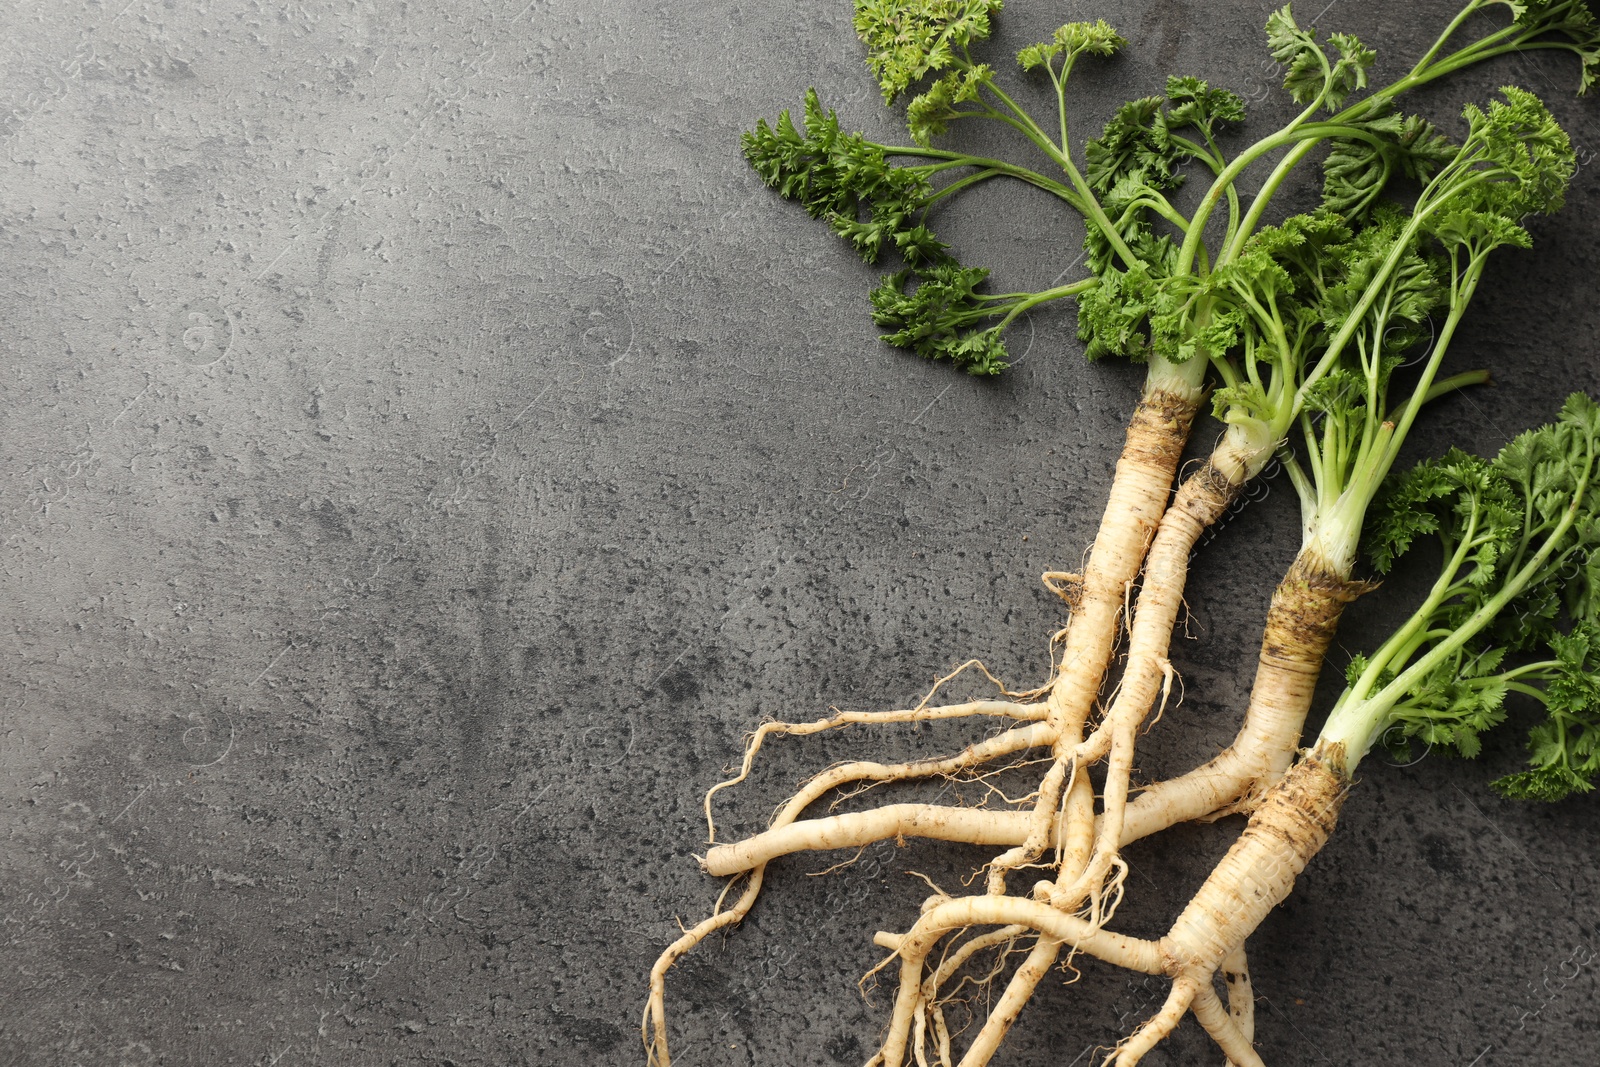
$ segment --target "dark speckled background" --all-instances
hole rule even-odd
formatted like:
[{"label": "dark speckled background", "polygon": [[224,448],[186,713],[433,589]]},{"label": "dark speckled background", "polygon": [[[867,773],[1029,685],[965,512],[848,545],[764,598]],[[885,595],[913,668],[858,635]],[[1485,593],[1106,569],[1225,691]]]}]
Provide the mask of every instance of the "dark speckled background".
[{"label": "dark speckled background", "polygon": [[[1014,331],[1015,371],[982,384],[883,347],[864,307],[874,273],[803,213],[766,192],[737,155],[738,131],[819,86],[848,125],[892,135],[850,29],[846,3],[483,2],[0,2],[0,324],[0,616],[0,1065],[636,1064],[645,970],[683,918],[703,916],[718,890],[690,858],[705,839],[698,801],[760,717],[902,704],[969,655],[1020,685],[1038,680],[1061,610],[1036,575],[1076,563],[1093,530],[1139,372],[1081,360],[1070,308],[1041,309]],[[1519,740],[1508,735],[1472,766],[1433,755],[1404,770],[1373,760],[1335,838],[1253,942],[1261,1051],[1271,1065],[1600,1063],[1595,919],[1600,896],[1600,808],[1503,803],[1485,782],[1519,765]],[[904,928],[927,889],[906,868],[953,883],[980,857],[884,844],[829,879],[802,877],[825,861],[779,863],[749,924],[689,959],[670,984],[679,1062],[687,1066],[859,1063],[884,1015],[854,992],[876,928]],[[1499,257],[1457,348],[1456,367],[1489,366],[1500,384],[1438,405],[1416,445],[1494,448],[1578,388],[1597,389],[1596,174],[1584,166],[1560,221],[1537,224],[1538,249]],[[1188,767],[1232,737],[1269,588],[1297,546],[1293,495],[1278,487],[1208,545],[1193,577],[1188,634],[1174,652],[1188,698],[1144,740],[1142,776]],[[1262,100],[1260,126],[1286,110],[1262,63],[1264,3],[1013,3],[1001,20],[997,58],[1071,17],[1107,16],[1135,42],[1127,56],[1079,74],[1077,140],[1171,72],[1196,73]],[[1080,227],[1024,188],[992,186],[940,219],[941,232],[1007,289],[1039,288],[1073,269]],[[997,1063],[1079,1065],[1154,1008],[1159,986],[1090,966],[1077,986],[1047,990]],[[937,752],[961,743],[957,728],[780,742],[725,812],[725,836],[752,829],[800,776],[847,754]],[[1187,829],[1135,849],[1124,929],[1162,929],[1237,827]],[[1470,73],[1420,103],[1440,118],[1506,80],[1544,90],[1590,164],[1600,149],[1600,102],[1572,98],[1573,64],[1555,56]],[[1453,6],[1341,0],[1317,20],[1377,43],[1391,76]],[[1336,659],[1380,631],[1409,588],[1400,580],[1351,611]],[[1147,1064],[1218,1062],[1189,1024]]]}]

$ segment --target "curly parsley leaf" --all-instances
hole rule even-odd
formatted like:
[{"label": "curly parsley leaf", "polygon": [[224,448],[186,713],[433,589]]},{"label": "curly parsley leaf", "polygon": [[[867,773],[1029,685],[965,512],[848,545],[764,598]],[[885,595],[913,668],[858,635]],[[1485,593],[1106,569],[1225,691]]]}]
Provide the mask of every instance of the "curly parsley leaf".
[{"label": "curly parsley leaf", "polygon": [[1092,361],[1113,354],[1141,363],[1149,356],[1149,342],[1145,321],[1156,298],[1156,285],[1144,263],[1139,262],[1124,272],[1110,266],[1100,272],[1100,285],[1078,297],[1078,337],[1086,343],[1085,355]]},{"label": "curly parsley leaf", "polygon": [[1204,80],[1186,76],[1169,76],[1165,90],[1170,105],[1165,118],[1166,127],[1173,130],[1192,125],[1210,136],[1218,124],[1243,122],[1245,115],[1245,105],[1243,99],[1227,89],[1211,88]]},{"label": "curly parsley leaf", "polygon": [[1001,9],[1003,0],[856,0],[853,24],[858,35],[869,49],[868,63],[877,78],[886,103],[890,103],[929,74],[936,73],[956,63],[970,43],[988,38],[991,31],[991,17]]},{"label": "curly parsley leaf", "polygon": [[1017,61],[1024,71],[1028,71],[1051,66],[1058,57],[1063,57],[1068,65],[1080,54],[1090,54],[1107,57],[1115,54],[1127,45],[1127,41],[1119,35],[1115,29],[1102,19],[1094,22],[1077,22],[1065,24],[1054,31],[1052,40],[1026,46],[1018,52]]},{"label": "curly parsley leaf", "polygon": [[1319,101],[1331,112],[1338,111],[1351,92],[1367,87],[1367,74],[1377,55],[1352,34],[1331,33],[1328,39],[1339,56],[1331,63],[1321,44],[1317,42],[1315,29],[1302,29],[1295,21],[1290,5],[1270,13],[1266,26],[1268,45],[1274,59],[1285,71],[1283,86],[1299,104],[1310,105]]},{"label": "curly parsley leaf", "polygon": [[893,331],[885,336],[885,341],[930,359],[947,359],[974,376],[996,375],[1008,365],[1005,360],[1006,350],[997,328],[973,329],[975,324],[997,313],[993,303],[976,292],[990,272],[982,268],[965,268],[951,262],[920,269],[906,269],[887,276],[871,295],[874,322]]},{"label": "curly parsley leaf", "polygon": [[1474,196],[1467,204],[1474,209],[1503,215],[1515,221],[1529,214],[1550,214],[1562,207],[1566,189],[1577,167],[1570,140],[1538,96],[1511,85],[1500,89],[1505,101],[1492,101],[1487,112],[1470,103],[1463,111],[1470,128],[1464,147],[1478,178]]},{"label": "curly parsley leaf", "polygon": [[961,115],[964,111],[959,105],[976,101],[981,87],[989,81],[993,73],[992,69],[983,63],[944,74],[932,84],[928,90],[912,99],[907,108],[907,117],[910,134],[917,143],[927,147],[935,137],[944,133],[949,121]]},{"label": "curly parsley leaf", "polygon": [[[1532,769],[1497,780],[1495,787],[1509,796],[1549,800],[1589,789],[1600,768],[1600,622],[1592,579],[1600,573],[1600,405],[1578,393],[1568,399],[1556,421],[1515,438],[1490,462],[1456,452],[1423,464],[1391,484],[1368,531],[1370,553],[1381,572],[1425,533],[1438,536],[1442,549],[1441,576],[1425,604],[1373,658],[1395,674],[1369,685],[1367,664],[1350,675],[1355,707],[1370,697],[1392,735],[1452,746],[1465,757],[1478,752],[1478,734],[1502,721],[1504,694],[1515,689],[1544,703],[1547,719],[1530,733]],[[1385,697],[1404,680],[1404,692]],[[1506,666],[1512,652],[1522,657]]]},{"label": "curly parsley leaf", "polygon": [[840,236],[848,240],[866,262],[875,264],[887,248],[896,248],[909,263],[937,261],[947,258],[945,247],[920,220],[932,190],[925,176],[915,169],[890,165],[881,146],[868,142],[859,134],[842,134],[835,112],[823,109],[814,89],[806,97],[803,131],[795,126],[786,109],[772,127],[762,120],[741,139],[745,156],[762,179],[785,199],[798,200],[813,217],[824,218]]},{"label": "curly parsley leaf", "polygon": [[1128,101],[1120,107],[1098,136],[1085,145],[1085,177],[1092,190],[1104,194],[1126,179],[1158,191],[1173,189],[1183,181],[1177,167],[1193,157],[1193,150],[1174,137],[1175,131],[1193,126],[1209,137],[1220,124],[1242,121],[1244,114],[1244,101],[1226,89],[1214,89],[1198,78],[1173,76],[1166,83],[1167,98],[1152,96]]},{"label": "curly parsley leaf", "polygon": [[1392,113],[1362,125],[1374,140],[1352,139],[1336,141],[1323,166],[1324,180],[1323,207],[1353,219],[1364,217],[1392,179],[1399,175],[1425,183],[1455,157],[1458,147],[1423,118]]},{"label": "curly parsley leaf", "polygon": [[1550,644],[1557,657],[1544,692],[1548,719],[1529,731],[1531,769],[1493,780],[1492,787],[1506,797],[1554,802],[1574,793],[1590,792],[1600,768],[1600,627],[1582,622],[1568,635],[1557,635]]}]

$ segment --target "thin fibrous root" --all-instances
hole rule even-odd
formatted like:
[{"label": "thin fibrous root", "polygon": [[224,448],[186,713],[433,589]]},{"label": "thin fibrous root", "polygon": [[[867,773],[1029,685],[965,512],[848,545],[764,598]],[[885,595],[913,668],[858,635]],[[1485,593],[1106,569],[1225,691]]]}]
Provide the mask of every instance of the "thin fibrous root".
[{"label": "thin fibrous root", "polygon": [[[1099,928],[1114,914],[1126,868],[1118,854],[1121,814],[1125,808],[1137,729],[1158,697],[1169,696],[1173,674],[1165,656],[1181,597],[1190,549],[1203,531],[1224,511],[1237,494],[1237,482],[1209,463],[1185,482],[1163,521],[1147,560],[1146,582],[1130,637],[1129,667],[1101,726],[1054,766],[1041,786],[1034,829],[1026,842],[994,861],[988,878],[991,900],[1004,892],[1006,870],[1031,862],[1052,838],[1063,838],[1057,811],[1060,795],[1086,774],[1087,763],[1109,755],[1104,804],[1105,813],[1098,822],[1093,858],[1047,893],[1055,907],[1070,910],[1089,898],[1089,923]],[[987,1060],[1059,950],[1043,938],[1010,985],[963,1062],[963,1067],[977,1067]],[[1127,1049],[1159,1032],[1151,1044],[1166,1032],[1146,1027]],[[1091,807],[1068,822],[1096,824]],[[1192,991],[1176,1011],[1179,1019],[1193,995]],[[907,948],[901,944],[903,967]],[[1053,710],[1059,698],[1052,692]]]},{"label": "thin fibrous root", "polygon": [[1253,1048],[1250,1036],[1224,1006],[1207,979],[1185,974],[1176,980],[1160,1012],[1115,1049],[1111,1062],[1114,1067],[1133,1067],[1157,1044],[1172,1032],[1186,1010],[1192,1011],[1201,1025],[1228,1057],[1228,1067],[1266,1067]]},{"label": "thin fibrous root", "polygon": [[1045,704],[997,700],[976,700],[958,704],[930,707],[924,703],[912,708],[877,712],[840,711],[827,718],[803,723],[766,722],[752,732],[747,742],[739,774],[710,787],[705,797],[704,806],[712,840],[714,838],[714,820],[711,813],[711,800],[717,793],[747,780],[753,767],[754,758],[769,735],[804,736],[857,724],[890,724],[982,716],[1006,717],[1019,721],[1035,721],[1045,719],[1048,713]]},{"label": "thin fibrous root", "polygon": [[[1041,788],[1029,841],[1039,849],[1024,861],[1031,862],[1048,843],[1068,773],[1060,764],[1064,743],[1076,743],[1092,709],[1114,645],[1122,594],[1137,574],[1165,507],[1177,467],[1204,390],[1175,381],[1159,385],[1148,383],[1130,422],[1101,524],[1084,570],[1083,592],[1067,628],[1061,660],[1049,685],[1043,735],[1056,750],[1055,789]],[[713,930],[734,923],[752,906],[764,875],[763,865],[750,871],[750,882],[734,908],[701,924],[670,945],[653,969],[644,1029],[652,1067],[668,1067],[664,1011],[664,974],[675,960]],[[1028,910],[1036,920],[1025,924],[1097,955],[1091,944],[1113,954],[1134,952],[1132,940],[1089,928],[1079,920],[1037,902],[991,897],[979,901],[995,908],[1005,899]],[[750,740],[739,775],[708,792],[705,807],[711,841],[715,838],[710,796],[748,778],[755,753],[768,733],[818,732],[853,722],[897,721],[881,713],[869,718],[844,714],[796,728],[768,724]],[[779,813],[773,825],[792,822],[813,799],[840,783],[877,777],[883,765],[854,764],[832,769],[810,782]],[[947,773],[972,764],[960,758],[915,765],[918,770],[901,770],[898,776]],[[931,718],[928,708],[911,709],[898,722]],[[1003,713],[1034,718],[1037,705],[1027,704]],[[979,920],[990,924],[1009,925],[1009,919]],[[905,1029],[899,1032],[899,1050],[904,1052]],[[1008,752],[1033,745],[1031,733],[1026,743]],[[1137,952],[1148,954],[1148,943]]]},{"label": "thin fibrous root", "polygon": [[951,977],[977,953],[998,945],[1008,944],[1029,931],[1027,927],[1019,925],[1010,925],[969,939],[951,947],[938,966],[925,982],[925,990],[931,994],[943,987]]},{"label": "thin fibrous root", "polygon": [[1059,955],[1062,941],[1042,935],[1035,943],[1026,959],[1013,975],[999,1001],[993,1007],[979,1032],[964,1054],[958,1067],[982,1067],[987,1064],[1031,997],[1038,984],[1054,965]]},{"label": "thin fibrous root", "polygon": [[[971,984],[985,991],[1005,969],[1009,957],[1016,949],[1016,942],[1020,936],[1032,932],[1021,926],[1010,926],[961,941],[947,950],[938,967],[924,982],[923,1000],[935,1025],[937,1061],[944,1067],[952,1067],[950,1033],[946,1024],[943,1005],[957,1001],[958,995],[966,985]],[[954,989],[944,989],[949,981],[976,953],[995,947],[1002,949],[988,971],[980,976],[962,975]],[[918,1046],[915,1051],[919,1064],[925,1059],[924,1051],[920,1046],[924,1039],[920,1033],[913,1037]]]},{"label": "thin fibrous root", "polygon": [[[1343,772],[1343,747],[1334,743],[1308,754],[1268,791],[1246,828],[1158,944],[1162,972],[1174,977],[1173,987],[1161,1011],[1115,1049],[1107,1067],[1133,1067],[1168,1034],[1190,1007],[1236,1067],[1257,1067],[1261,1062],[1250,1047],[1251,1016],[1241,1011],[1237,1022],[1221,1004],[1210,984],[1221,966],[1232,990],[1244,970],[1243,945],[1270,911],[1288,897],[1301,870],[1328,840],[1351,782]],[[899,944],[903,968],[915,949],[909,936]],[[1077,946],[1098,956],[1086,938]],[[1115,963],[1140,971],[1123,960],[1110,959]],[[1088,929],[1100,929],[1079,919]]]},{"label": "thin fibrous root", "polygon": [[1035,806],[1026,814],[1028,831],[1022,842],[993,860],[990,864],[986,890],[990,896],[1003,896],[1006,891],[1006,877],[1009,871],[1032,863],[1050,844],[1059,821],[1058,811],[1063,791],[1071,785],[1067,778],[1070,770],[1074,779],[1078,776],[1078,764],[1057,759],[1041,781]]},{"label": "thin fibrous root", "polygon": [[1099,926],[1110,920],[1120,899],[1121,885],[1126,869],[1111,833],[1118,820],[1115,814],[1124,807],[1135,743],[1136,722],[1125,724],[1116,733],[1110,750],[1102,797],[1103,813],[1098,820],[1091,817],[1086,820],[1094,830],[1094,846],[1086,864],[1075,878],[1060,881],[1046,891],[1052,905],[1064,911],[1076,910],[1086,898],[1090,903],[1089,920]]},{"label": "thin fibrous root", "polygon": [[[957,756],[899,764],[882,764],[865,761],[838,765],[811,779],[780,811],[772,823],[776,827],[791,824],[806,807],[830,790],[848,782],[877,777],[885,780],[950,773],[1029,748],[1050,745],[1054,735],[1044,722],[1033,722],[968,746]],[[666,1033],[664,993],[666,972],[685,954],[713,932],[741,921],[756,901],[766,872],[764,862],[750,869],[747,886],[731,909],[717,913],[688,930],[664,950],[651,970],[650,991],[642,1025],[649,1067],[670,1067]]]},{"label": "thin fibrous root", "polygon": [[950,1063],[951,1043],[951,1037],[940,1005],[936,1004],[932,1006],[931,1014],[934,1025],[939,1067],[949,1067]]},{"label": "thin fibrous root", "polygon": [[[1248,471],[1219,457],[1224,468],[1209,460],[1185,481],[1163,516],[1146,560],[1145,577],[1129,639],[1128,665],[1103,721],[1090,735],[1063,752],[1067,738],[1058,736],[1059,777],[1082,775],[1088,763],[1109,757],[1094,855],[1086,869],[1051,898],[1063,911],[1075,908],[1086,898],[1091,900],[1091,916],[1100,923],[1108,920],[1120,895],[1120,874],[1125,868],[1118,855],[1138,727],[1160,697],[1164,706],[1174,676],[1166,655],[1182,598],[1190,552],[1201,534],[1233,502]],[[1045,835],[1036,831],[1027,842],[996,860],[991,868],[989,892],[1003,893],[1005,870],[1031,862],[1044,847]],[[1041,788],[1040,807],[1050,798]]]},{"label": "thin fibrous root", "polygon": [[746,887],[734,905],[726,911],[720,911],[685,932],[661,953],[650,972],[650,990],[641,1025],[641,1034],[647,1053],[647,1067],[670,1067],[670,1054],[668,1046],[665,1013],[665,977],[667,972],[680,957],[690,951],[706,937],[718,930],[738,922],[749,912],[759,894],[765,871],[763,866],[751,871]]},{"label": "thin fibrous root", "polygon": [[[995,1004],[961,1060],[959,1067],[984,1067],[993,1056],[1039,984],[1058,958],[1063,943],[1059,940],[1041,935],[1025,961],[1013,974],[999,1002]],[[1081,874],[1089,859],[1093,845],[1094,815],[1094,790],[1088,775],[1080,775],[1069,785],[1057,829],[1060,844],[1058,882],[1071,882]],[[1048,882],[1035,889],[1036,896],[1050,892]]]},{"label": "thin fibrous root", "polygon": [[1084,579],[1081,574],[1071,572],[1052,571],[1041,574],[1041,581],[1048,590],[1062,599],[1072,611],[1076,611],[1081,601]]},{"label": "thin fibrous root", "polygon": [[1030,690],[1012,691],[978,659],[969,659],[936,680],[914,710],[924,709],[944,686],[969,670],[978,670],[1001,694],[1014,700],[1029,702],[1021,705],[1029,713],[1022,717],[1033,718],[1043,717],[1044,709],[1032,703],[1046,690],[1047,686],[1036,687]]},{"label": "thin fibrous root", "polygon": [[923,1005],[923,974],[928,956],[936,943],[950,931],[976,925],[1022,926],[1112,964],[1144,973],[1162,973],[1165,962],[1160,944],[1106,931],[1040,902],[1014,897],[983,896],[958,898],[940,903],[926,911],[910,931],[893,942],[901,964],[901,978],[892,1019],[877,1061],[893,1065],[902,1064],[916,1011]]},{"label": "thin fibrous root", "polygon": [[[732,873],[749,868],[741,865],[740,850],[749,844],[758,850],[766,846],[752,843],[772,840],[772,835],[795,823],[806,808],[831,790],[850,783],[865,781],[883,782],[946,775],[1027,749],[1049,745],[1053,736],[1045,723],[1032,723],[970,745],[955,756],[893,764],[859,761],[836,765],[813,778],[782,806],[765,832],[743,842],[714,847],[701,862],[707,868]],[[814,822],[821,824],[847,816],[831,816]],[[854,844],[865,844],[881,838],[864,838]],[[787,853],[780,847],[770,858]],[[886,837],[896,836],[892,831]]]}]

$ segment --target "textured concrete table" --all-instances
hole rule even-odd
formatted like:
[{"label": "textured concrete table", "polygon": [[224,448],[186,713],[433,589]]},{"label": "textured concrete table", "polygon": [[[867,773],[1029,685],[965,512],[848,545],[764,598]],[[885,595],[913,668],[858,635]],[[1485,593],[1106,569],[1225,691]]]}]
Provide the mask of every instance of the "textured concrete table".
[{"label": "textured concrete table", "polygon": [[[1040,310],[1012,334],[1018,366],[997,383],[978,383],[881,345],[863,299],[875,275],[822,228],[767,192],[738,157],[738,132],[819,86],[849,126],[891,134],[841,3],[746,4],[592,0],[7,3],[0,54],[0,315],[5,337],[0,379],[0,602],[5,619],[0,756],[0,1065],[635,1064],[644,972],[682,918],[703,916],[718,890],[690,858],[705,837],[698,802],[760,717],[901,705],[969,655],[1018,684],[1038,681],[1061,610],[1036,575],[1076,563],[1092,532],[1139,372],[1081,360],[1070,308]],[[1261,1050],[1269,1063],[1457,1065],[1600,1062],[1593,953],[1600,874],[1600,811],[1592,801],[1542,807],[1498,801],[1485,782],[1521,762],[1514,734],[1471,765],[1434,756],[1402,769],[1375,761],[1336,838],[1253,942]],[[854,992],[876,928],[904,928],[927,889],[906,868],[954,882],[979,858],[884,844],[830,878],[804,878],[824,862],[779,863],[752,921],[675,972],[670,1003],[684,1065],[859,1063],[884,1016]],[[1500,384],[1437,407],[1416,445],[1494,448],[1578,389],[1597,390],[1596,167],[1583,167],[1561,220],[1536,225],[1537,251],[1499,256],[1458,345],[1458,367],[1488,366]],[[1145,777],[1191,765],[1232,736],[1268,591],[1297,545],[1292,493],[1275,491],[1205,548],[1175,659],[1189,695],[1140,749]],[[1263,64],[1264,3],[1014,4],[1002,16],[998,58],[1069,18],[1104,15],[1134,41],[1127,56],[1079,76],[1080,136],[1176,71],[1259,96],[1263,126],[1286,105]],[[1025,189],[994,187],[950,217],[941,232],[1008,289],[1043,287],[1072,262],[1082,230]],[[1003,1063],[1079,1065],[1153,1009],[1160,987],[1090,967],[1024,1016]],[[954,731],[781,742],[726,812],[726,835],[755,828],[799,776],[853,752],[942,750]],[[1228,841],[1222,828],[1196,828],[1133,850],[1126,929],[1159,930]],[[1600,103],[1573,98],[1569,56],[1472,72],[1419,104],[1443,119],[1506,80],[1542,91],[1590,162],[1600,148]],[[1392,74],[1452,6],[1342,0],[1317,19],[1375,43]],[[1340,645],[1358,649],[1405,600],[1403,583],[1353,610]],[[1149,1064],[1217,1061],[1192,1023]]]}]

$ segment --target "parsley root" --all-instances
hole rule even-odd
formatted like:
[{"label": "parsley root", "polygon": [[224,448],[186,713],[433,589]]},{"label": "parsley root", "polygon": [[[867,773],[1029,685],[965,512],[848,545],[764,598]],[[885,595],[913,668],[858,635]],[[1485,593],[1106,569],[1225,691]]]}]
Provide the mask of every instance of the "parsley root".
[{"label": "parsley root", "polygon": [[[1375,53],[1348,33],[1319,38],[1283,7],[1267,19],[1267,45],[1300,112],[1277,131],[1226,153],[1224,130],[1245,120],[1241,98],[1194,78],[1169,77],[1163,94],[1126,103],[1098,136],[1073,147],[1067,86],[1074,72],[1127,46],[1105,21],[1069,23],[1016,57],[1056,110],[1041,123],[971,53],[987,36],[1001,0],[857,0],[855,25],[887,103],[906,97],[910,145],[881,144],[843,131],[813,89],[798,123],[787,112],[744,135],[744,154],[763,182],[828,225],[868,263],[899,259],[869,298],[888,343],[984,377],[1006,369],[1005,329],[1031,310],[1070,296],[1088,357],[1127,356],[1147,369],[1083,573],[1045,575],[1071,608],[1043,686],[1015,694],[973,661],[940,679],[919,705],[895,711],[842,711],[808,722],[765,722],[749,737],[740,771],[707,793],[708,874],[733,878],[713,914],[666,947],[652,970],[642,1032],[651,1064],[667,1067],[666,976],[677,959],[751,911],[774,858],[916,837],[990,849],[980,893],[929,898],[910,930],[876,936],[899,971],[894,1006],[873,1066],[958,1062],[944,1009],[969,982],[998,993],[958,1063],[984,1067],[1063,952],[1173,980],[1161,1009],[1115,1048],[1108,1063],[1132,1067],[1191,1012],[1236,1067],[1258,1064],[1246,940],[1330,835],[1357,760],[1386,730],[1469,748],[1507,690],[1546,692],[1553,723],[1535,739],[1535,769],[1502,784],[1507,791],[1538,797],[1588,787],[1600,724],[1561,694],[1600,654],[1600,564],[1571,634],[1540,630],[1515,649],[1545,640],[1554,658],[1507,673],[1483,643],[1510,604],[1553,595],[1545,571],[1586,551],[1595,503],[1587,466],[1567,471],[1573,511],[1555,519],[1537,462],[1447,460],[1391,490],[1400,451],[1426,403],[1487,378],[1444,366],[1492,251],[1531,245],[1522,220],[1559,209],[1575,163],[1569,141],[1534,95],[1512,87],[1486,107],[1469,106],[1460,143],[1425,119],[1397,110],[1401,95],[1484,60],[1525,49],[1563,47],[1583,58],[1585,89],[1600,70],[1600,27],[1579,2],[1510,5],[1510,23],[1494,28],[1470,17],[1496,2],[1470,0],[1403,78],[1369,87]],[[1167,656],[1196,546],[1275,457],[1301,498],[1302,549],[1272,598],[1245,720],[1233,745],[1200,768],[1137,791],[1131,781],[1140,731],[1169,707],[1179,680]],[[837,764],[802,784],[760,834],[716,844],[713,798],[747,779],[766,739],[845,728],[1000,718],[1004,731],[934,759]],[[988,270],[963,265],[933,227],[963,192],[995,179],[1019,181],[1083,218],[1086,276],[1034,292],[987,293]],[[1351,686],[1310,754],[1294,760],[1319,673],[1346,604],[1374,587],[1355,576],[1360,539],[1380,501],[1386,524],[1375,563],[1381,571],[1420,534],[1445,530],[1451,572],[1421,621],[1352,672]],[[1121,847],[1179,822],[1247,811],[1249,826],[1162,939],[1141,941],[1109,929],[1126,890]],[[841,814],[807,815],[838,790],[944,778],[972,782],[1021,767],[1026,754],[1031,791],[1003,806],[892,802]],[[1037,154],[1025,163],[933,146],[956,125],[974,119],[1007,127]],[[1277,194],[1320,150],[1323,197],[1318,210],[1267,223]],[[1224,430],[1212,453],[1175,487],[1181,459],[1206,395]],[[997,698],[933,705],[943,686],[974,669],[1001,688]],[[1592,444],[1593,407],[1575,398],[1547,437]],[[1510,505],[1490,507],[1494,553],[1477,525],[1456,528],[1480,497],[1503,503],[1520,493],[1526,516],[1518,534]],[[1189,173],[1210,182],[1188,215],[1168,196]],[[1527,564],[1511,578],[1495,562],[1514,543]],[[1126,661],[1106,692],[1124,626]],[[985,953],[1000,960],[978,978],[970,973]],[[1036,879],[1023,891],[1010,884],[1025,870]],[[1525,446],[1548,461],[1554,446]]]}]

